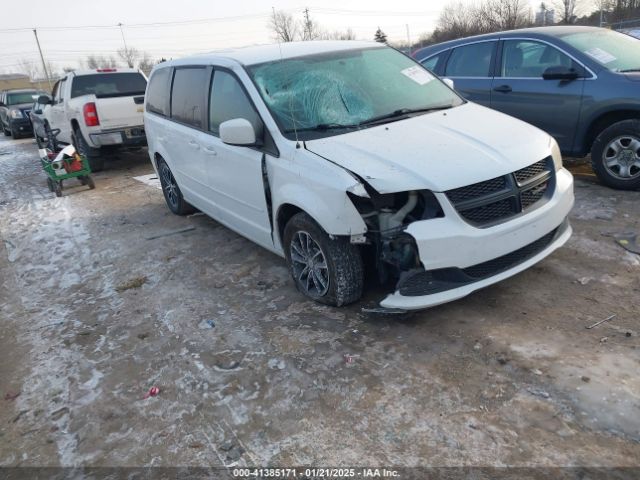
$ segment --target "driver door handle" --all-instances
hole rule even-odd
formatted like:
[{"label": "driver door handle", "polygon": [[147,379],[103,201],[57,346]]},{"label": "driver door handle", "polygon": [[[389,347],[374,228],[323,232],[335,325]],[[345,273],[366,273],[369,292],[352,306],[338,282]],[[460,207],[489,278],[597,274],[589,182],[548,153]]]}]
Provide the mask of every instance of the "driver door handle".
[{"label": "driver door handle", "polygon": [[199,145],[195,140],[194,142],[193,140],[188,142],[188,145],[195,150],[197,150],[201,147]]},{"label": "driver door handle", "polygon": [[493,88],[494,91],[504,93],[508,93],[512,92],[512,88],[508,85],[503,85]]},{"label": "driver door handle", "polygon": [[213,148],[206,146],[203,149],[207,154],[214,155],[214,156],[217,155],[217,151]]}]

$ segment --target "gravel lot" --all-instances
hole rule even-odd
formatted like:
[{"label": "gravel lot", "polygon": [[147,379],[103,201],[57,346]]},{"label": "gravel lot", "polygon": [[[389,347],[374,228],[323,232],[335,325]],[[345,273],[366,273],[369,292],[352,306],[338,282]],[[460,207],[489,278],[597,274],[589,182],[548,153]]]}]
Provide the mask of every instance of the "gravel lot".
[{"label": "gravel lot", "polygon": [[[169,213],[160,190],[132,178],[153,172],[145,151],[122,155],[96,176],[96,190],[73,184],[60,199],[48,191],[33,139],[16,141],[0,138],[0,466],[219,466],[223,465],[564,466],[640,466],[640,256],[624,251],[608,233],[640,232],[639,193],[610,191],[587,177],[576,182],[577,203],[571,218],[575,232],[569,244],[527,272],[452,304],[404,316],[370,315],[360,311],[385,293],[371,290],[361,303],[337,310],[308,301],[295,291],[282,260],[202,215],[180,218]],[[160,388],[158,396],[143,398],[153,385]],[[193,229],[169,236],[149,238],[189,227]],[[585,327],[616,314],[614,318],[591,329]]]}]

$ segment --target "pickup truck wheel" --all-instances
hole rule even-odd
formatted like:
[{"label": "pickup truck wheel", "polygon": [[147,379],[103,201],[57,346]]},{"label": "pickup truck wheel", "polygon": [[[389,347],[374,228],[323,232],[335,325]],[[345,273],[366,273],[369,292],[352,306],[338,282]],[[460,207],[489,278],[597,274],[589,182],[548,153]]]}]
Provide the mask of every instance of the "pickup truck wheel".
[{"label": "pickup truck wheel", "polygon": [[640,187],[640,120],[625,120],[614,124],[603,131],[596,139],[591,150],[592,166],[595,173],[604,184],[615,189],[632,190]]},{"label": "pickup truck wheel", "polygon": [[185,201],[183,197],[180,189],[170,169],[164,160],[160,159],[158,163],[158,170],[163,193],[168,207],[174,214],[183,216],[194,212],[195,208]]},{"label": "pickup truck wheel", "polygon": [[104,169],[104,159],[100,155],[100,151],[89,146],[80,131],[76,129],[72,136],[72,142],[78,153],[82,156],[86,157],[92,172],[97,172]]},{"label": "pickup truck wheel", "polygon": [[330,237],[307,213],[298,213],[289,220],[284,231],[284,249],[289,269],[298,290],[308,297],[318,302],[334,306],[342,306],[359,300],[362,295],[364,281],[363,264],[359,249],[343,237]]}]

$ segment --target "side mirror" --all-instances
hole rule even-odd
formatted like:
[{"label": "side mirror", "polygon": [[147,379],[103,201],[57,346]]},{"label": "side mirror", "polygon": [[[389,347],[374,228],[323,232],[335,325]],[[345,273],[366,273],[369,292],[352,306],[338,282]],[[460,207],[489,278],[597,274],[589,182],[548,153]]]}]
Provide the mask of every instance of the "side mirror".
[{"label": "side mirror", "polygon": [[43,113],[41,109],[37,109],[32,112],[37,115],[41,115]]},{"label": "side mirror", "polygon": [[242,146],[251,146],[256,145],[256,138],[255,131],[251,123],[247,120],[243,118],[235,118],[221,123],[219,129],[220,138],[223,143],[231,145]]},{"label": "side mirror", "polygon": [[443,81],[449,88],[454,89],[455,89],[455,84],[453,80],[449,78],[442,78]]},{"label": "side mirror", "polygon": [[48,105],[52,104],[52,102],[51,98],[46,95],[42,95],[38,97],[37,102],[38,103],[42,105]]},{"label": "side mirror", "polygon": [[579,76],[578,72],[575,69],[564,66],[553,66],[547,68],[543,73],[542,77],[546,80],[576,80]]}]

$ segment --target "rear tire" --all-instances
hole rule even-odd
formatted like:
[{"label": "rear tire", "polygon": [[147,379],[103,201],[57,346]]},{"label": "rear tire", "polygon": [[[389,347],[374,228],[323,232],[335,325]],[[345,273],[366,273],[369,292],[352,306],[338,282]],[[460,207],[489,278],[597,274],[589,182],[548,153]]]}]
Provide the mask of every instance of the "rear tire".
[{"label": "rear tire", "polygon": [[592,168],[602,183],[614,189],[631,190],[640,188],[640,120],[624,120],[616,123],[607,128],[599,134],[594,143],[591,150]]},{"label": "rear tire", "polygon": [[182,216],[193,213],[196,209],[185,201],[178,185],[171,171],[166,162],[162,158],[158,162],[158,171],[163,193],[168,207],[174,214]]},{"label": "rear tire", "polygon": [[52,179],[48,177],[47,178],[47,185],[51,193],[55,191],[54,183]]},{"label": "rear tire", "polygon": [[62,186],[61,182],[57,181],[58,182],[53,182],[54,184],[54,190],[57,197],[61,197],[62,195]]},{"label": "rear tire", "polygon": [[301,212],[293,216],[286,225],[283,237],[283,245],[290,272],[298,290],[306,296],[318,302],[338,307],[352,303],[360,299],[362,295],[364,282],[364,270],[360,250],[345,237],[331,237],[306,213]]},{"label": "rear tire", "polygon": [[77,129],[75,129],[72,138],[72,142],[78,153],[82,156],[86,157],[92,172],[97,172],[104,169],[104,159],[100,154],[100,150],[93,148],[88,145],[81,132]]}]

